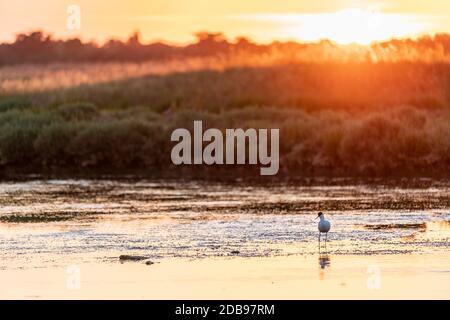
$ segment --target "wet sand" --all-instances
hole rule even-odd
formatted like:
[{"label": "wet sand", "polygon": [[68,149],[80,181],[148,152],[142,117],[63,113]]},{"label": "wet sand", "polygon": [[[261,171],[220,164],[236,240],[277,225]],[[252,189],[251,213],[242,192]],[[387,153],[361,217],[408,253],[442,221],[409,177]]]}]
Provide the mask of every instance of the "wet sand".
[{"label": "wet sand", "polygon": [[17,270],[4,270],[0,272],[0,299],[7,299],[163,299],[450,299],[450,256],[446,254],[403,255],[346,256],[314,255],[259,258],[212,258],[196,260],[176,259],[165,260],[151,265],[133,262],[109,264],[79,264],[79,287],[72,277],[74,269],[57,267]]}]

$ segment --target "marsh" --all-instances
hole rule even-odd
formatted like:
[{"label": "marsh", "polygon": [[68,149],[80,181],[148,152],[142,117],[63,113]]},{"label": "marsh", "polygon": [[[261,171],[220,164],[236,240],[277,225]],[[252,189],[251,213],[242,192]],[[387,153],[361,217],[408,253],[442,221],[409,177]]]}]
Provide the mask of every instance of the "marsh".
[{"label": "marsh", "polygon": [[[185,274],[181,267],[191,269],[195,282],[207,284],[210,277],[219,277],[221,268],[232,268],[237,277],[248,277],[246,270],[252,265],[264,276],[275,279],[280,277],[303,278],[319,270],[324,273],[316,281],[327,281],[329,272],[341,274],[343,284],[349,281],[347,272],[357,259],[363,283],[367,277],[366,270],[370,264],[386,264],[384,271],[391,270],[391,263],[400,270],[416,266],[426,281],[434,279],[435,272],[440,273],[441,295],[449,297],[448,275],[450,270],[450,183],[445,180],[422,179],[406,180],[367,180],[319,178],[265,183],[255,183],[239,180],[232,182],[157,180],[124,178],[92,180],[43,180],[5,181],[0,184],[0,247],[2,254],[0,269],[3,297],[16,296],[24,297],[32,291],[43,297],[51,296],[54,291],[32,286],[34,280],[12,283],[8,280],[11,274],[25,278],[48,273],[50,282],[60,278],[51,275],[62,275],[61,294],[76,294],[65,291],[66,267],[79,264],[84,275],[84,288],[94,285],[100,274],[103,282],[111,286],[120,285],[119,279],[132,278],[129,289],[120,290],[123,296],[132,296],[133,286],[137,286],[141,295],[145,297],[153,296],[154,292],[146,291],[138,276],[148,280],[163,272],[165,276],[156,281],[164,288],[172,286],[174,297],[189,297],[190,287],[174,281]],[[328,238],[327,251],[319,253],[317,243],[317,224],[314,219],[320,209],[334,224]],[[238,290],[237,284],[230,280],[233,285],[227,293],[215,290],[207,291],[213,296],[222,297]],[[92,290],[93,297],[109,297],[112,293]],[[273,289],[265,297],[277,298],[286,294]],[[317,257],[327,256],[325,268],[317,266]],[[295,262],[303,271],[294,274],[288,266]],[[119,257],[125,255],[141,258],[121,263]],[[209,274],[199,271],[212,266]],[[409,294],[421,294],[419,288]],[[340,291],[335,289],[331,294],[338,295]],[[221,288],[228,288],[225,280]],[[303,292],[295,291],[293,297]]]}]

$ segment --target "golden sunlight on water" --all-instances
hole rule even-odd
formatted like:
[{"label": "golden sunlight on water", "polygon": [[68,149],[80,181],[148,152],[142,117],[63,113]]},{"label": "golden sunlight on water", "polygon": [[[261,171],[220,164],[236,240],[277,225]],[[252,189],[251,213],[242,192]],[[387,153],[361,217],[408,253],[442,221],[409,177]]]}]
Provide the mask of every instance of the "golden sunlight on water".
[{"label": "golden sunlight on water", "polygon": [[450,270],[450,256],[431,255],[409,255],[369,256],[322,256],[319,260],[321,265],[317,267],[317,256],[296,256],[269,258],[222,258],[195,260],[169,260],[151,265],[131,263],[109,265],[95,264],[80,264],[81,286],[76,289],[67,289],[68,276],[67,268],[50,267],[45,269],[9,270],[0,272],[0,298],[8,298],[43,299],[48,298],[93,299],[97,298],[158,299],[313,299],[450,299],[450,273],[445,270]]},{"label": "golden sunlight on water", "polygon": [[[236,298],[450,298],[450,262],[449,247],[450,231],[447,183],[435,182],[405,187],[337,182],[331,184],[303,185],[292,184],[252,185],[200,182],[84,180],[38,180],[21,183],[2,183],[0,190],[0,249],[3,254],[0,263],[0,297],[9,298]],[[317,223],[314,213],[321,209],[333,225],[327,243],[318,244]],[[80,270],[81,289],[67,290],[68,269],[73,267]]]},{"label": "golden sunlight on water", "polygon": [[442,232],[448,234],[449,234],[450,230],[450,221],[444,220],[446,221],[436,221],[430,222],[426,224],[426,232]]}]

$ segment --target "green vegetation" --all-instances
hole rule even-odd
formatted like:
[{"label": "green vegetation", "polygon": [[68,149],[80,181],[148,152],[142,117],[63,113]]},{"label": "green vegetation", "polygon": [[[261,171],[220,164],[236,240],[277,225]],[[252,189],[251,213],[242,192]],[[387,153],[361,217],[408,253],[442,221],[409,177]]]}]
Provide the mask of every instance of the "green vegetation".
[{"label": "green vegetation", "polygon": [[[191,128],[193,120],[202,120],[204,127],[229,128],[280,128],[280,173],[292,176],[319,175],[448,175],[450,168],[450,65],[443,63],[400,62],[394,63],[337,63],[287,63],[278,65],[228,68],[222,71],[207,70],[145,76],[49,90],[40,90],[19,94],[0,90],[0,164],[3,169],[21,170],[26,168],[36,172],[99,170],[110,172],[135,171],[151,174],[192,171],[202,174],[208,170],[203,165],[175,169],[170,160],[170,135],[173,129],[181,127]],[[232,172],[234,168],[221,169],[217,173]]]}]

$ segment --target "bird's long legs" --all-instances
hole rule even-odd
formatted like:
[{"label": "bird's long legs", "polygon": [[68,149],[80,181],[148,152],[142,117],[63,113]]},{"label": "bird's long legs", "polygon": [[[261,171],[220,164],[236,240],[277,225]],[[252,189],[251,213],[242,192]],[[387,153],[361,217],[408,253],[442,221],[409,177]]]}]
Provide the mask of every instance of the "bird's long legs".
[{"label": "bird's long legs", "polygon": [[[319,232],[319,238],[318,236],[319,246],[319,250],[320,252],[321,242],[321,232]],[[327,241],[327,237],[328,233],[326,231],[325,236],[326,234],[325,243],[325,247],[326,249]]]},{"label": "bird's long legs", "polygon": [[318,242],[319,254],[320,256],[321,252],[321,242],[320,241],[321,233],[319,232]]}]

